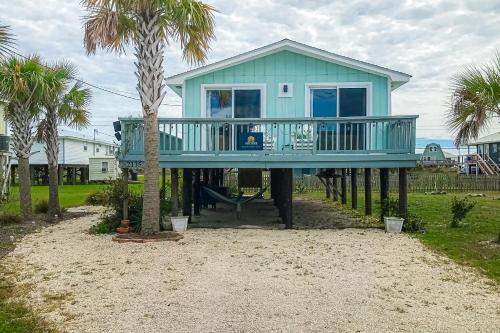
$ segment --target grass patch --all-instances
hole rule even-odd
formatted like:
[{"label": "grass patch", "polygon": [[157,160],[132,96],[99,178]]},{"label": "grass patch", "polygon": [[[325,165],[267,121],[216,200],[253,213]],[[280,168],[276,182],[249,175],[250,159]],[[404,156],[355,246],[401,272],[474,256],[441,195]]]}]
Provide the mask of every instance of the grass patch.
[{"label": "grass patch", "polygon": [[10,300],[14,295],[14,288],[13,283],[14,277],[14,273],[7,270],[4,266],[0,265],[0,288],[0,332],[5,333],[47,333],[58,332],[54,328],[39,315],[34,312],[23,303]]},{"label": "grass patch", "polygon": [[[86,205],[86,199],[89,194],[102,191],[109,185],[103,184],[87,184],[85,185],[65,185],[59,187],[59,195],[61,208],[65,208],[76,207]],[[1,206],[2,212],[13,214],[19,214],[19,190],[18,186],[13,186],[11,189],[11,194],[10,199],[5,205]],[[33,207],[36,207],[40,202],[47,201],[49,197],[48,186],[32,186],[31,188]],[[142,191],[142,184],[129,184],[129,188],[132,190]]]},{"label": "grass patch", "polygon": [[[426,232],[414,235],[424,244],[433,250],[445,255],[459,263],[477,268],[480,272],[500,283],[500,246],[491,243],[498,238],[500,227],[500,193],[492,192],[485,192],[486,196],[471,198],[476,204],[456,229],[449,226],[452,220],[451,204],[453,197],[464,198],[466,193],[458,193],[439,195],[426,195],[422,193],[409,193],[408,198],[410,212],[422,218],[426,226]],[[294,195],[300,197],[323,200],[325,196],[324,192],[309,192]],[[380,213],[380,193],[373,193],[373,215],[377,217]],[[358,193],[358,208],[355,214],[361,216],[364,211],[364,193]],[[351,207],[350,195],[349,193],[347,207]],[[397,198],[397,193],[391,193],[391,197]]]}]

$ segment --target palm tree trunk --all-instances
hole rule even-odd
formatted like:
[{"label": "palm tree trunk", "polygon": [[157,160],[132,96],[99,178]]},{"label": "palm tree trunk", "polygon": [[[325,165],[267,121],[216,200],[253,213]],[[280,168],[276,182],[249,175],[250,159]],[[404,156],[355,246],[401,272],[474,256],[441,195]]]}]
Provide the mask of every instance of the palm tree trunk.
[{"label": "palm tree trunk", "polygon": [[18,171],[19,181],[20,203],[20,207],[21,213],[23,220],[28,221],[32,219],[32,211],[31,188],[30,170],[29,163],[29,158],[18,158]]},{"label": "palm tree trunk", "polygon": [[20,190],[20,207],[22,218],[26,221],[32,219],[31,181],[30,176],[29,157],[31,152],[31,148],[34,140],[32,133],[32,119],[29,111],[24,109],[22,105],[13,105],[14,111],[13,109],[10,121],[12,128],[12,138],[13,148],[18,160],[19,192]]},{"label": "palm tree trunk", "polygon": [[44,136],[46,147],[45,149],[48,163],[49,179],[49,209],[48,216],[50,220],[56,215],[60,215],[60,207],[58,191],[58,180],[59,176],[58,171],[58,143],[57,120],[56,109],[48,109],[46,117],[46,126]]},{"label": "palm tree trunk", "polygon": [[139,19],[139,24],[138,31],[135,37],[136,39],[135,48],[137,60],[136,67],[137,68],[136,75],[138,79],[138,85],[137,89],[141,98],[144,120],[144,140],[145,144],[144,159],[144,190],[142,224],[141,233],[146,235],[159,232],[160,199],[159,196],[159,135],[157,119],[158,109],[166,93],[164,90],[163,59],[163,54],[164,44],[158,22],[158,14],[145,11]]}]

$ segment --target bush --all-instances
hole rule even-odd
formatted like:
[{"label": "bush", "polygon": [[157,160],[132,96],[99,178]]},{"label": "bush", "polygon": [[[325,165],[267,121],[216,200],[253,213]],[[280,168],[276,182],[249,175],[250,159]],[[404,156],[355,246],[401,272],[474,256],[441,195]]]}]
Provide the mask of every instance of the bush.
[{"label": "bush", "polygon": [[49,211],[49,202],[46,200],[40,200],[42,201],[38,201],[34,206],[34,212],[38,214],[47,214]]},{"label": "bush", "polygon": [[425,223],[422,218],[415,214],[409,213],[405,216],[401,216],[399,213],[399,200],[390,198],[388,200],[384,200],[382,204],[382,216],[389,216],[400,217],[405,219],[403,225],[403,231],[408,232],[425,232]]},{"label": "bush", "polygon": [[467,214],[476,204],[476,202],[472,201],[471,201],[467,198],[466,197],[462,199],[457,199],[457,197],[453,197],[451,205],[452,219],[450,226],[454,228],[459,227],[460,221],[461,221],[465,218]]},{"label": "bush", "polygon": [[[99,223],[91,227],[90,232],[98,234],[114,232],[120,224],[123,214],[123,202],[126,197],[124,191],[123,181],[119,179],[110,183],[108,187],[102,193],[106,200],[107,211],[102,215]],[[128,192],[128,210],[131,230],[135,232],[140,232],[141,228],[143,204],[143,198],[142,194],[133,192]],[[160,200],[160,218],[170,213],[171,209],[171,203],[169,199]]]},{"label": "bush", "polygon": [[108,201],[105,193],[101,191],[97,192],[94,192],[89,194],[85,200],[86,204],[90,205],[99,206],[103,206],[107,205]]},{"label": "bush", "polygon": [[4,225],[13,224],[22,223],[22,220],[20,216],[15,214],[3,213],[1,214],[0,215],[0,225]]}]

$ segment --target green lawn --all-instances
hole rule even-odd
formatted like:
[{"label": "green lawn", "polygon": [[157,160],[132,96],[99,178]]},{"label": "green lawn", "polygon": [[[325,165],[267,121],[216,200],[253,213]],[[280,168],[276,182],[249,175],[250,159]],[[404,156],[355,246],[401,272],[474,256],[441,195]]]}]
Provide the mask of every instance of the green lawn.
[{"label": "green lawn", "polygon": [[[477,268],[481,272],[500,283],[500,246],[490,243],[497,238],[500,228],[500,193],[485,192],[486,197],[470,198],[478,203],[464,220],[459,228],[450,228],[451,214],[450,207],[453,196],[460,198],[465,197],[465,193],[438,195],[429,195],[414,193],[409,193],[409,211],[419,216],[425,221],[427,231],[422,234],[414,234],[426,246],[455,260],[456,262]],[[374,216],[378,216],[380,212],[380,206],[379,193],[373,193],[373,204]],[[295,195],[299,197],[325,199],[325,194],[321,192],[314,192]],[[364,211],[364,193],[359,193],[357,215],[362,215]],[[347,207],[351,207],[350,194],[349,194]],[[391,197],[397,198],[397,193],[391,193]]]},{"label": "green lawn", "polygon": [[[85,204],[85,199],[90,193],[103,190],[108,185],[104,184],[89,184],[85,185],[65,185],[59,187],[59,191],[60,203],[62,208],[67,208],[80,206]],[[18,186],[13,186],[11,192],[10,201],[4,205],[0,206],[1,212],[5,211],[7,213],[19,213]],[[42,200],[48,200],[48,186],[32,186],[32,196],[33,206],[38,202]],[[130,190],[142,190],[142,184],[130,184]]]}]

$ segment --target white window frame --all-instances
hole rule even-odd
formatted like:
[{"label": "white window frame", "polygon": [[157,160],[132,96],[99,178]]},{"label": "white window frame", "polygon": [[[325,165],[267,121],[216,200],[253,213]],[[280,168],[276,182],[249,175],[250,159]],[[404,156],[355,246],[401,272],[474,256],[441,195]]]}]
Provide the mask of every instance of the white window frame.
[{"label": "white window frame", "polygon": [[[104,173],[108,173],[109,171],[109,162],[107,161],[101,161],[101,172]],[[106,165],[106,168],[104,168],[104,165]]]},{"label": "white window frame", "polygon": [[[267,118],[266,109],[266,91],[267,87],[266,84],[260,83],[238,83],[236,84],[201,84],[201,95],[200,97],[201,113],[202,118],[206,118],[207,119],[212,117],[208,114],[207,105],[207,92],[210,90],[231,90],[232,92],[231,119],[234,119],[234,90],[260,90],[261,106],[260,114],[260,118]],[[205,133],[202,137],[202,146],[205,150],[208,149],[207,135],[208,135],[207,129],[204,129]],[[230,144],[231,151],[234,146],[233,140]],[[233,132],[234,134],[234,127]]]},{"label": "white window frame", "polygon": [[336,117],[339,118],[340,116],[340,101],[339,94],[338,90],[342,88],[366,88],[367,92],[366,97],[367,101],[367,105],[366,116],[371,116],[373,111],[372,112],[373,103],[372,82],[329,82],[325,83],[322,82],[318,83],[305,83],[305,117],[308,118],[312,117],[311,93],[311,89],[337,89],[337,113]]},{"label": "white window frame", "polygon": [[[305,83],[305,118],[313,118],[311,100],[311,89],[337,89],[336,110],[336,119],[343,118],[345,117],[340,117],[340,98],[339,89],[346,88],[366,88],[366,116],[371,116],[372,114],[373,99],[372,98],[372,82],[322,82],[318,83]],[[371,142],[373,142],[373,138],[369,138],[368,136],[365,136],[365,147],[367,148],[371,146]],[[337,127],[337,149],[339,149],[340,137],[339,139],[340,132]],[[313,136],[313,141],[315,141],[316,135],[316,128],[312,128]],[[372,133],[372,136],[378,134]]]},{"label": "white window frame", "polygon": [[211,118],[207,111],[207,103],[206,95],[208,90],[231,90],[232,94],[231,117],[234,118],[234,90],[261,90],[261,113],[260,118],[266,118],[266,84],[258,83],[253,84],[247,83],[246,84],[240,83],[237,84],[201,84],[201,114],[202,118]]}]

